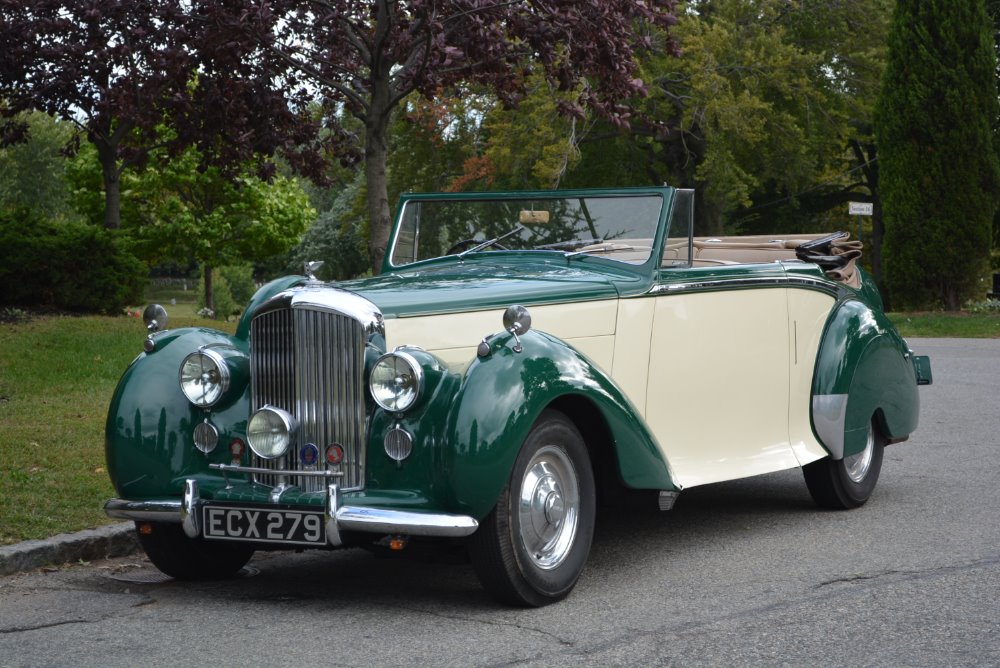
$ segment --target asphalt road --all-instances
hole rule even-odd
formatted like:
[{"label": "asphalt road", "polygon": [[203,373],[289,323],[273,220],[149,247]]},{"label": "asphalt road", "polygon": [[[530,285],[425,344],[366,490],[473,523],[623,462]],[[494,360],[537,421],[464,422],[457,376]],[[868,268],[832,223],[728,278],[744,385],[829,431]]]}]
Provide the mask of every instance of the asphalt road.
[{"label": "asphalt road", "polygon": [[451,554],[414,554],[402,559],[377,558],[359,550],[325,553],[268,553],[254,558],[248,576],[209,584],[155,582],[156,574],[139,556],[0,579],[0,666],[272,665],[483,666],[727,666],[731,665],[884,666],[1000,665],[1000,509],[997,414],[1000,385],[1000,340],[913,340],[912,347],[931,356],[936,385],[922,389],[922,426],[909,442],[888,447],[876,495],[864,508],[848,512],[823,512],[813,506],[798,471],[687,490],[669,514],[646,507],[602,513],[588,567],[572,596],[560,604],[533,611],[498,607],[481,590],[470,567]]}]

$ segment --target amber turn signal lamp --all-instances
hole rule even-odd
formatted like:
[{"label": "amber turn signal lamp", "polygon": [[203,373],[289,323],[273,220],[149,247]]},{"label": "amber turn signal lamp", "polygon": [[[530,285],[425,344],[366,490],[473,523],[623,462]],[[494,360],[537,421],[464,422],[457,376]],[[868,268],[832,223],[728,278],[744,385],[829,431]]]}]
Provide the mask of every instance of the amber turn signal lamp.
[{"label": "amber turn signal lamp", "polygon": [[151,535],[153,531],[152,523],[142,523],[137,525],[137,530],[139,534],[146,535]]},{"label": "amber turn signal lamp", "polygon": [[391,550],[396,551],[401,551],[407,546],[408,542],[407,538],[403,536],[395,536],[389,539],[389,546]]}]

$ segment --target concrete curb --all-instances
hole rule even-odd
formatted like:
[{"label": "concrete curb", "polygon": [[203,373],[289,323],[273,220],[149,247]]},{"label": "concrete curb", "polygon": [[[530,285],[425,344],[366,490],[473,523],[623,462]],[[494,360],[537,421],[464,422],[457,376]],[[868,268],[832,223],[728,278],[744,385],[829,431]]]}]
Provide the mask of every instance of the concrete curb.
[{"label": "concrete curb", "polygon": [[45,566],[85,560],[92,560],[129,555],[136,552],[139,548],[132,522],[122,522],[69,534],[60,534],[44,540],[32,540],[12,545],[0,547],[0,576],[31,570]]}]

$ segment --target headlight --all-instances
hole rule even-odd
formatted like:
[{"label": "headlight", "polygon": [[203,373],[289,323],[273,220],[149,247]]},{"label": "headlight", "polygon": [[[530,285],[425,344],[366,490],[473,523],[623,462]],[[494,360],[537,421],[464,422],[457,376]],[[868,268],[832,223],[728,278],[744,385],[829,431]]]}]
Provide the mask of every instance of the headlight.
[{"label": "headlight", "polygon": [[370,376],[370,387],[373,398],[380,407],[391,412],[403,412],[413,406],[421,394],[424,380],[421,366],[411,355],[397,351],[384,355],[376,361]]},{"label": "headlight", "polygon": [[222,356],[216,351],[209,349],[204,349],[187,355],[181,363],[179,374],[179,380],[182,391],[189,401],[200,407],[208,407],[218,402],[229,387],[230,379],[230,371]]},{"label": "headlight", "polygon": [[297,427],[297,423],[292,415],[282,409],[266,406],[256,412],[250,419],[247,429],[247,440],[254,453],[265,459],[277,459],[287,452],[293,440]]}]

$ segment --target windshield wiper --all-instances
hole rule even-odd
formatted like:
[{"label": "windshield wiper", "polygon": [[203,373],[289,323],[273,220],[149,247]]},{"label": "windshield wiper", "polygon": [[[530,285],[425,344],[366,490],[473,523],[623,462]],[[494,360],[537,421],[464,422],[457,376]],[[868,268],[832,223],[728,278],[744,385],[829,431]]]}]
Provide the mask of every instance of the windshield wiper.
[{"label": "windshield wiper", "polygon": [[520,224],[516,226],[516,227],[500,236],[485,241],[467,250],[460,253],[455,256],[461,259],[467,254],[480,251],[493,245],[515,234],[526,229]]}]

